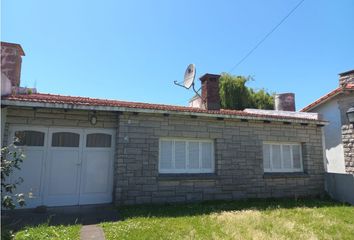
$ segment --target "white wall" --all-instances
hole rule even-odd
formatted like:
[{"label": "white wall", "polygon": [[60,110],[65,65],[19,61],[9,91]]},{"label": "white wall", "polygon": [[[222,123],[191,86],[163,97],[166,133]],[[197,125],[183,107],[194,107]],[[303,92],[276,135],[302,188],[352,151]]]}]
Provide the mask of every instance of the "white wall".
[{"label": "white wall", "polygon": [[338,98],[335,98],[310,111],[320,113],[323,115],[324,120],[329,121],[329,125],[325,126],[323,130],[324,131],[325,153],[325,164],[327,168],[327,172],[340,173],[345,173],[344,153],[343,149],[341,131],[341,114],[339,108],[338,102]]},{"label": "white wall", "polygon": [[199,97],[195,97],[197,98],[192,98],[194,99],[190,100],[189,105],[189,107],[200,108],[202,107],[202,99]]}]

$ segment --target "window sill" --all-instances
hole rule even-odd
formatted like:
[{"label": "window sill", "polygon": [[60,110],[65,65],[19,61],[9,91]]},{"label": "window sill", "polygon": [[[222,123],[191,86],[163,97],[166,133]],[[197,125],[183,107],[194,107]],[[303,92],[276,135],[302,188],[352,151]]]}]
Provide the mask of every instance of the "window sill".
[{"label": "window sill", "polygon": [[158,180],[213,180],[218,178],[218,176],[214,173],[193,173],[187,174],[189,173],[184,173],[178,174],[174,173],[170,174],[164,173],[158,175]]},{"label": "window sill", "polygon": [[280,178],[307,178],[310,176],[306,173],[302,172],[286,172],[282,173],[265,173],[263,174],[263,178],[267,179]]}]

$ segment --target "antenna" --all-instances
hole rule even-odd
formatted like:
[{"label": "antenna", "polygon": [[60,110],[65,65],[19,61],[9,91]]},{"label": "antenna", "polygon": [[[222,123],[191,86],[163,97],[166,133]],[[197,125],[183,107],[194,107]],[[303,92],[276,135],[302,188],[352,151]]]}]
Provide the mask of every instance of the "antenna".
[{"label": "antenna", "polygon": [[189,64],[186,70],[184,75],[184,79],[183,84],[181,84],[176,81],[174,81],[174,84],[185,88],[188,89],[193,85],[194,85],[194,81],[196,73],[196,69],[194,64]]},{"label": "antenna", "polygon": [[174,81],[174,84],[181,87],[188,89],[189,89],[192,87],[194,92],[200,97],[201,97],[199,93],[195,90],[195,84],[194,82],[196,73],[196,69],[194,64],[189,64],[185,72],[184,77],[183,84],[176,81]]}]

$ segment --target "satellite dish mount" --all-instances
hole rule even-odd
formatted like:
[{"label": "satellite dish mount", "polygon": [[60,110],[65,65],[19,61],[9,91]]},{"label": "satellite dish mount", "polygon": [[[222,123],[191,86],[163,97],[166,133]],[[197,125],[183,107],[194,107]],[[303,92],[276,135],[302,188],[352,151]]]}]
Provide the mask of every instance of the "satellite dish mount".
[{"label": "satellite dish mount", "polygon": [[197,90],[195,90],[195,84],[194,82],[196,73],[196,69],[194,64],[189,64],[186,70],[184,75],[184,79],[183,83],[179,83],[176,81],[174,81],[174,84],[178,86],[182,87],[186,89],[190,89],[192,86],[193,91],[200,97],[201,97]]}]

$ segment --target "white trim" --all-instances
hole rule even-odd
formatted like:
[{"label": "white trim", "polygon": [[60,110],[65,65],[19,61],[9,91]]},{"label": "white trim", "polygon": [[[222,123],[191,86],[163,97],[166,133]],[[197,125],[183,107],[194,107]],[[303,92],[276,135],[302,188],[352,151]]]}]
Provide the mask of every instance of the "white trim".
[{"label": "white trim", "polygon": [[[171,174],[177,173],[181,174],[186,173],[214,173],[215,169],[215,160],[214,141],[210,139],[206,139],[186,138],[175,138],[168,137],[164,138],[160,138],[159,141],[158,167],[159,174],[160,173],[173,173]],[[161,149],[162,141],[172,141],[172,166],[174,169],[161,169]],[[185,169],[175,169],[175,143],[179,141],[183,141],[186,142],[186,160]],[[190,169],[189,166],[190,166],[189,161],[189,143],[192,142],[198,143],[199,147],[199,153],[198,151],[199,157],[199,169]],[[211,145],[211,154],[212,166],[209,170],[209,168],[202,168],[202,143],[210,143]]]},{"label": "white trim", "polygon": [[[264,172],[303,172],[303,165],[302,148],[302,144],[298,142],[282,142],[268,141],[264,141],[263,144],[263,148],[261,149],[264,149],[264,145],[268,145],[270,146],[269,150],[270,158],[270,168],[264,168]],[[276,145],[280,146],[281,169],[274,169],[273,166],[273,146]],[[285,146],[291,146],[290,148],[291,162],[291,168],[284,168],[283,151],[283,147]],[[300,168],[294,168],[293,147],[294,146],[299,146],[300,164]],[[264,151],[263,153],[263,165],[264,163]]]}]

